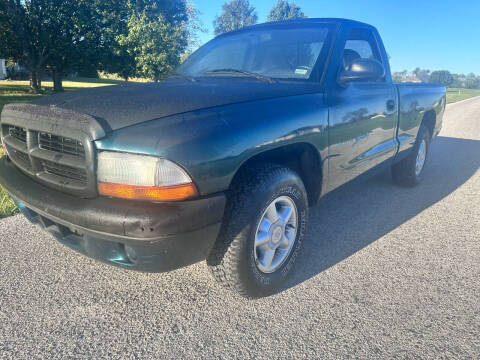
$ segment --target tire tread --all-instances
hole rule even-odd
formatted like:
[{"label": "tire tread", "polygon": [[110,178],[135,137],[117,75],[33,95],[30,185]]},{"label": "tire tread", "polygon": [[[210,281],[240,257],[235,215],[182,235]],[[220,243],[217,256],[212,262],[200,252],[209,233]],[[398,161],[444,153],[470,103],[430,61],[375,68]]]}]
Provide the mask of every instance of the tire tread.
[{"label": "tire tread", "polygon": [[239,270],[243,249],[246,239],[251,233],[251,214],[245,208],[248,202],[248,198],[254,194],[265,190],[271,179],[280,176],[292,173],[290,169],[274,164],[267,163],[249,167],[242,171],[232,184],[231,188],[227,193],[228,200],[222,225],[219,236],[207,259],[207,263],[214,278],[222,287],[236,291],[245,298],[256,298],[258,296],[252,292],[240,275]]},{"label": "tire tread", "polygon": [[417,140],[410,154],[406,158],[395,164],[391,167],[392,173],[392,179],[394,183],[400,186],[409,187],[413,187],[419,184],[421,180],[421,176],[417,177],[415,173],[416,158],[421,139],[425,138],[427,142],[427,160],[428,158],[428,153],[430,146],[430,135],[428,129],[422,124],[417,135]]}]

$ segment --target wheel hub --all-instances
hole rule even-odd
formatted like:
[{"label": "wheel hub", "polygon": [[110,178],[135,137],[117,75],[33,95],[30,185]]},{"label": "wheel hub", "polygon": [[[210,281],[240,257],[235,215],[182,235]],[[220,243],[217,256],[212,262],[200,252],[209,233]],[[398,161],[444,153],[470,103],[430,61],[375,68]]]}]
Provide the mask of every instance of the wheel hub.
[{"label": "wheel hub", "polygon": [[422,140],[422,141],[419,147],[416,160],[415,169],[415,173],[418,177],[419,176],[423,169],[425,164],[426,158],[427,146],[425,140]]},{"label": "wheel hub", "polygon": [[280,224],[275,226],[271,234],[271,240],[272,244],[276,246],[277,245],[279,244],[282,238],[284,232],[284,228],[283,224]]},{"label": "wheel hub", "polygon": [[296,206],[293,200],[287,196],[282,196],[272,201],[263,214],[259,222],[256,233],[254,247],[254,259],[259,270],[265,273],[272,273],[282,266],[288,257],[295,243],[298,225],[298,215]]}]

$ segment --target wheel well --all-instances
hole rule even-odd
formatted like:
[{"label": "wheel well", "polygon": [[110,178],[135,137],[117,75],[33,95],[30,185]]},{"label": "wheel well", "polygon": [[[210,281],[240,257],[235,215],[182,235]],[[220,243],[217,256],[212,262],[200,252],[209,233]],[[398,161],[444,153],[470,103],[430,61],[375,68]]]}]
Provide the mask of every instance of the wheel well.
[{"label": "wheel well", "polygon": [[242,165],[237,171],[234,178],[244,170],[250,166],[262,163],[271,163],[284,166],[290,168],[298,174],[304,183],[307,193],[310,206],[314,205],[317,201],[321,192],[322,182],[322,169],[320,156],[313,145],[305,143],[298,143],[266,151],[256,155],[246,161]]},{"label": "wheel well", "polygon": [[436,124],[436,113],[434,110],[430,110],[425,113],[423,118],[422,121],[422,125],[426,126],[429,131],[431,137],[435,136],[434,135],[435,128]]}]

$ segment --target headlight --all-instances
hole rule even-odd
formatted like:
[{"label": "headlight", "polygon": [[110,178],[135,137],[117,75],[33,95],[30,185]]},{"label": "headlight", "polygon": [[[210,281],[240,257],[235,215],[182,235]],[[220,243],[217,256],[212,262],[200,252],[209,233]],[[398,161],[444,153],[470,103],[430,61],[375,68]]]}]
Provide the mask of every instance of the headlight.
[{"label": "headlight", "polygon": [[109,196],[130,199],[138,199],[160,201],[166,201],[183,200],[197,195],[197,191],[189,175],[179,166],[168,160],[149,156],[104,151],[98,154],[98,166],[97,173],[99,194]]}]

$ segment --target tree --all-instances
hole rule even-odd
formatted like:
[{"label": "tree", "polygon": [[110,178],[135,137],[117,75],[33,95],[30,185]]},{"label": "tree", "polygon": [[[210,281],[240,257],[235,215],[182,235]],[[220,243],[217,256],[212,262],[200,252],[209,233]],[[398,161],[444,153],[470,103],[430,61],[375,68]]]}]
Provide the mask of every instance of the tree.
[{"label": "tree", "polygon": [[404,70],[400,72],[394,72],[392,75],[392,77],[393,81],[398,82],[403,82],[406,78],[408,74],[408,71],[406,70]]},{"label": "tree", "polygon": [[185,29],[182,25],[175,25],[170,22],[161,14],[150,18],[145,11],[139,14],[135,14],[130,17],[128,21],[128,31],[126,36],[119,36],[119,44],[129,50],[133,54],[136,66],[136,73],[140,75],[157,81],[162,79],[174,69],[180,62],[180,57],[186,49],[188,44]]},{"label": "tree", "polygon": [[418,67],[413,71],[413,73],[417,79],[423,82],[428,82],[429,80],[430,74],[430,70],[426,69],[422,69]]},{"label": "tree", "polygon": [[449,86],[453,83],[454,79],[452,75],[449,71],[445,70],[441,70],[443,71],[435,71],[431,73],[429,81],[433,83],[441,83],[445,85],[445,86]]},{"label": "tree", "polygon": [[463,74],[452,73],[453,81],[451,85],[449,86],[456,88],[464,88],[465,86],[466,80],[466,76]]},{"label": "tree", "polygon": [[0,27],[4,32],[6,40],[0,43],[3,52],[23,65],[31,74],[30,87],[35,92],[41,92],[41,77],[44,72],[48,72],[53,78],[55,91],[62,91],[62,77],[67,71],[72,70],[79,59],[90,59],[93,63],[98,56],[103,24],[98,7],[100,0],[93,1],[85,0],[0,0]]},{"label": "tree", "polygon": [[62,80],[67,73],[87,64],[91,67],[97,68],[100,61],[99,55],[102,50],[102,40],[101,36],[104,27],[103,18],[101,14],[99,4],[88,0],[78,0],[74,1],[66,0],[49,0],[56,4],[50,14],[50,18],[44,23],[44,28],[50,35],[47,40],[46,45],[48,52],[48,56],[45,63],[47,73],[52,76],[55,92],[63,91]]},{"label": "tree", "polygon": [[[100,55],[100,61],[99,70],[118,75],[127,81],[129,77],[136,76],[136,70],[135,55],[132,49],[127,47],[124,43],[123,38],[128,35],[128,21],[130,16],[141,7],[137,6],[135,1],[123,0],[124,1],[109,0],[101,2],[104,6],[102,10],[102,17],[106,25],[102,35],[104,47],[104,51]],[[141,10],[144,10],[145,4]]]},{"label": "tree", "polygon": [[249,0],[233,0],[228,3],[225,3],[222,8],[223,10],[221,15],[216,17],[213,24],[214,25],[215,35],[219,35],[223,33],[239,29],[243,27],[253,25],[257,23],[258,17],[254,7],[250,5]]},{"label": "tree", "polygon": [[37,1],[27,0],[0,0],[0,28],[2,36],[0,36],[0,51],[4,56],[14,59],[22,64],[30,73],[30,87],[33,92],[37,93],[41,91],[41,75],[48,56],[48,50],[46,45],[49,34],[45,30],[43,24],[52,9],[51,3],[41,4]]},{"label": "tree", "polygon": [[465,79],[465,88],[470,89],[476,89],[480,88],[480,77],[479,77],[472,73],[471,73],[467,75]]},{"label": "tree", "polygon": [[304,18],[306,17],[304,13],[300,10],[302,9],[294,3],[290,3],[285,0],[278,0],[277,4],[272,8],[267,18],[267,21],[277,21]]},{"label": "tree", "polygon": [[183,54],[194,46],[196,39],[195,35],[197,31],[203,31],[197,15],[197,11],[184,0],[125,0],[122,5],[105,15],[110,24],[105,36],[110,49],[102,58],[102,69],[108,72],[117,74],[126,80],[134,76],[142,76],[156,80],[160,80],[178,65]]},{"label": "tree", "polygon": [[0,51],[4,57],[14,59],[28,69],[31,75],[31,87],[34,92],[41,92],[41,75],[46,72],[52,77],[55,91],[63,91],[62,78],[71,71],[86,71],[96,73],[97,68],[119,74],[126,79],[131,76],[138,75],[160,80],[178,64],[181,57],[194,42],[194,32],[201,30],[196,11],[184,0],[0,0]]}]

